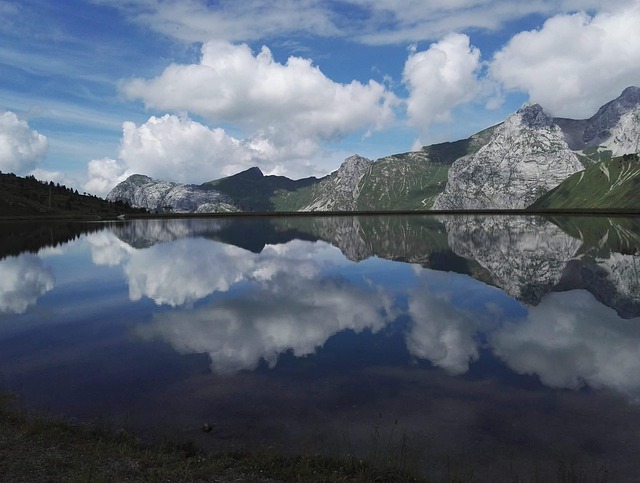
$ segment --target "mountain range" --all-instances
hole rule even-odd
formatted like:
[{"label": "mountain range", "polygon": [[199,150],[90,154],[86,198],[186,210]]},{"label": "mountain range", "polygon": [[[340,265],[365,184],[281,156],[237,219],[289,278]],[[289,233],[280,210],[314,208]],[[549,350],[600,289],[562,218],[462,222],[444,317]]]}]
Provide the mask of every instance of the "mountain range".
[{"label": "mountain range", "polygon": [[[390,155],[374,161],[358,155],[349,156],[336,171],[324,177],[294,180],[281,176],[264,175],[257,166],[232,176],[195,185],[180,184],[136,174],[117,185],[107,196],[107,200],[120,201],[155,212],[197,213],[210,212],[274,212],[440,210],[477,210],[615,208],[640,209],[640,163],[636,154],[640,149],[640,87],[627,87],[620,96],[601,107],[591,118],[582,120],[550,117],[538,104],[524,106],[501,123],[477,133],[466,139],[425,146],[419,151]],[[599,194],[593,197],[594,186]]]}]

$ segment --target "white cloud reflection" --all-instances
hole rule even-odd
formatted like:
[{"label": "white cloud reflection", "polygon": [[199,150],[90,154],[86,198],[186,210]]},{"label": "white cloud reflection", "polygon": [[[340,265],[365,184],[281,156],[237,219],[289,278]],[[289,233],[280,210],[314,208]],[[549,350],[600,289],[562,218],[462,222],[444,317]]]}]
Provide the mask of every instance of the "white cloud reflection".
[{"label": "white cloud reflection", "polygon": [[576,389],[584,385],[638,395],[640,385],[640,318],[624,320],[585,290],[545,294],[537,306],[526,307],[514,301],[495,288],[466,276],[414,267],[415,280],[408,279],[406,310],[397,304],[403,292],[392,283],[400,273],[392,275],[394,268],[406,266],[389,262],[388,275],[374,282],[360,269],[356,279],[346,277],[345,265],[352,264],[335,248],[323,242],[292,241],[286,244],[268,245],[259,254],[202,238],[186,238],[135,249],[107,231],[87,236],[91,244],[94,263],[122,265],[128,283],[131,301],[150,298],[157,304],[175,308],[157,312],[152,323],[135,329],[145,339],[161,338],[182,353],[205,353],[210,356],[212,370],[218,374],[254,369],[263,360],[273,367],[281,354],[291,351],[296,357],[312,354],[332,336],[344,330],[377,332],[403,314],[411,318],[404,334],[408,352],[415,358],[427,360],[453,375],[464,374],[480,356],[481,349],[492,352],[516,373],[536,375],[548,387]]},{"label": "white cloud reflection", "polygon": [[10,257],[0,260],[0,313],[9,313],[20,314],[25,312],[30,306],[35,305],[39,297],[50,291],[54,288],[55,281],[51,269],[44,266],[40,258],[31,254],[24,254],[17,257]]},{"label": "white cloud reflection", "polygon": [[131,246],[117,238],[111,231],[104,230],[99,232],[88,234],[86,238],[91,248],[91,254],[93,263],[100,266],[118,266],[131,254],[135,251]]},{"label": "white cloud reflection", "polygon": [[444,369],[451,374],[462,374],[467,372],[470,363],[476,360],[479,355],[479,351],[475,336],[479,329],[477,321],[477,315],[467,310],[457,307],[452,303],[450,293],[434,293],[428,290],[414,290],[409,299],[409,314],[412,320],[412,325],[406,335],[407,350],[415,357],[428,360],[433,364]]},{"label": "white cloud reflection", "polygon": [[576,389],[585,385],[597,388],[612,388],[622,392],[640,394],[640,317],[626,320],[619,317],[614,310],[598,302],[588,291],[575,290],[567,292],[547,294],[538,306],[530,308],[527,318],[509,323],[490,336],[490,343],[496,355],[503,359],[514,371],[524,374],[536,374],[545,385],[552,387]]},{"label": "white cloud reflection", "polygon": [[392,320],[391,298],[380,289],[355,285],[340,278],[307,278],[301,273],[280,271],[268,281],[262,281],[254,284],[249,292],[240,297],[227,297],[191,312],[172,312],[158,315],[152,325],[138,328],[138,333],[145,338],[159,337],[168,342],[181,353],[208,353],[211,359],[211,367],[214,372],[224,374],[256,368],[261,360],[265,360],[271,367],[275,366],[280,354],[290,351],[298,357],[312,354],[336,333],[348,329],[359,332],[367,329],[376,332]]},{"label": "white cloud reflection", "polygon": [[235,246],[211,241],[203,238],[185,238],[157,244],[141,249],[134,248],[121,240],[111,232],[104,231],[87,237],[90,244],[94,263],[111,266],[122,265],[128,283],[130,299],[134,301],[147,297],[151,299],[158,305],[180,306],[198,301],[216,292],[227,292],[231,287],[244,281],[268,281],[282,273],[305,279],[315,277],[322,267],[339,254],[338,250],[322,242],[291,241],[285,245],[266,246],[259,255]]},{"label": "white cloud reflection", "polygon": [[[132,302],[147,296],[158,305],[188,308],[160,312],[154,316],[154,324],[136,329],[143,338],[161,337],[181,353],[209,353],[213,370],[218,373],[228,373],[255,368],[263,359],[273,366],[281,353],[291,351],[297,356],[310,355],[336,333],[348,329],[358,332],[366,329],[376,332],[393,319],[392,297],[381,288],[364,279],[354,283],[331,271],[341,265],[350,264],[337,249],[323,242],[311,242],[296,240],[281,245],[267,245],[259,255],[237,247],[199,238],[186,238],[136,249],[124,243],[112,233],[106,232],[88,236],[94,262],[108,265],[121,264],[129,286],[129,294]],[[225,297],[212,299],[203,306],[192,308],[193,304],[215,293],[226,293]]]}]

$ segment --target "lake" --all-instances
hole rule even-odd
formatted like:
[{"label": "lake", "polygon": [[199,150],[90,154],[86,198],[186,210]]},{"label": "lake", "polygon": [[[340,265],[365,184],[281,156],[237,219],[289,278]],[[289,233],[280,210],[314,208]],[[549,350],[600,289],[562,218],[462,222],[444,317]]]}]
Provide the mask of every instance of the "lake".
[{"label": "lake", "polygon": [[[481,481],[509,478],[555,477],[573,472],[591,479],[636,480],[640,470],[640,231],[640,218],[409,215],[405,216],[210,218],[139,220],[108,223],[0,223],[0,387],[17,393],[25,407],[86,421],[97,420],[147,436],[189,440],[212,450],[274,449],[288,454],[317,453],[395,463],[434,478],[455,475]],[[202,432],[204,422],[213,425],[212,432]]]}]

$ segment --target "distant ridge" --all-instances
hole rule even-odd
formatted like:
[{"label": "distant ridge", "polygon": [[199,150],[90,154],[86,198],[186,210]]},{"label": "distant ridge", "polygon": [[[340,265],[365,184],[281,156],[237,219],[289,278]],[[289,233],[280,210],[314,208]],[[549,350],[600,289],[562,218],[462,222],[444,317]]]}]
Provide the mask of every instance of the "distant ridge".
[{"label": "distant ridge", "polygon": [[[425,210],[509,210],[544,206],[536,201],[574,175],[597,163],[640,151],[640,88],[632,86],[625,89],[619,97],[605,104],[590,119],[578,120],[551,117],[538,105],[525,106],[499,124],[479,132],[466,139],[425,146],[419,151],[391,155],[373,161],[354,154],[345,160],[339,169],[324,177],[293,180],[283,176],[265,176],[257,166],[234,175],[196,185],[185,185],[134,175],[115,187],[107,197],[155,212],[201,213],[206,212],[251,212]],[[625,206],[640,206],[640,190],[627,191]],[[607,197],[589,208],[611,208],[617,197]],[[573,208],[587,208],[576,201],[581,197],[572,193]],[[576,185],[572,190],[579,191],[583,188]],[[636,177],[633,170],[627,175]]]},{"label": "distant ridge", "polygon": [[318,178],[312,177],[296,180],[292,180],[284,176],[264,175],[258,167],[253,167],[228,177],[203,183],[202,187],[213,189],[225,194],[243,211],[276,211],[276,206],[272,198],[278,191],[291,192],[318,183]]}]

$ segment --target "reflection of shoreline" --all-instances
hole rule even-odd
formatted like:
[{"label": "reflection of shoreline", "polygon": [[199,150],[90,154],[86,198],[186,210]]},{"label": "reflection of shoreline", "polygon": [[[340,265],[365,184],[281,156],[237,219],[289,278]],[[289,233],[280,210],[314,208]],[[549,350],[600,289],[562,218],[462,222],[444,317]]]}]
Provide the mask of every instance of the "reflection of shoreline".
[{"label": "reflection of shoreline", "polygon": [[[615,309],[622,317],[629,318],[640,315],[640,256],[615,252],[606,248],[607,241],[618,247],[623,232],[628,240],[632,235],[621,229],[616,230],[617,236],[610,239],[605,236],[600,240],[601,247],[592,256],[593,246],[581,238],[574,238],[550,222],[538,217],[518,218],[477,216],[443,217],[449,236],[450,246],[458,255],[475,260],[487,269],[496,285],[523,302],[536,306],[546,294],[557,291],[586,289],[603,303]],[[574,233],[583,235],[577,228]],[[581,219],[583,225],[587,222]]]},{"label": "reflection of shoreline", "polygon": [[70,242],[84,234],[103,230],[105,225],[97,223],[61,220],[57,221],[34,221],[27,219],[21,222],[12,222],[0,221],[0,260],[9,256],[17,256],[27,252],[36,253],[43,248],[54,247]]},{"label": "reflection of shoreline", "polygon": [[[584,252],[593,250],[590,239],[582,234],[590,219],[580,217],[580,227],[549,221],[539,216],[523,216],[486,214],[448,215],[433,215],[364,216],[280,217],[200,219],[137,220],[113,227],[116,233],[131,246],[144,247],[189,236],[200,236],[221,241],[259,253],[269,244],[285,244],[294,239],[325,240],[338,248],[349,260],[360,261],[373,256],[412,263],[440,270],[469,274],[479,280],[496,285],[525,303],[536,305],[547,292],[585,288],[627,318],[640,311],[640,276],[630,279],[639,264],[637,256],[626,254],[620,258],[614,249],[640,236],[633,232],[637,224],[617,221],[613,224],[615,236],[600,238],[599,243],[610,244],[610,249],[594,259],[586,256]],[[580,263],[583,276],[576,277],[575,263]],[[594,220],[600,231],[604,230],[602,217]],[[566,226],[566,232],[558,226]]]},{"label": "reflection of shoreline", "polygon": [[[178,311],[158,313],[152,325],[137,328],[138,334],[147,339],[158,337],[170,343],[179,353],[209,353],[213,372],[225,374],[254,369],[262,359],[273,367],[281,354],[290,351],[297,357],[311,355],[332,336],[346,329],[378,331],[403,314],[411,319],[404,335],[408,351],[412,357],[426,360],[453,375],[466,373],[481,354],[480,340],[487,340],[484,345],[516,372],[536,375],[550,387],[577,388],[584,384],[596,387],[608,387],[630,395],[640,391],[633,375],[640,372],[640,351],[628,350],[627,345],[640,344],[640,330],[634,330],[636,320],[625,321],[586,291],[576,290],[544,294],[537,305],[526,308],[514,319],[499,291],[463,275],[434,271],[414,266],[414,280],[409,284],[407,309],[393,308],[396,289],[381,282],[367,286],[364,279],[358,284],[323,274],[323,269],[341,266],[346,261],[326,262],[335,251],[326,244],[297,241],[266,248],[259,254],[202,239],[184,239],[133,252],[124,264],[132,301],[147,296],[159,304],[187,307]],[[472,290],[483,303],[473,309],[461,307],[456,292],[461,287]],[[229,294],[192,309],[191,304],[215,292]],[[542,253],[530,239],[514,236],[513,240],[527,240],[534,256]],[[623,356],[628,367],[615,369],[610,364]],[[560,235],[557,244],[574,249],[574,243],[565,243]],[[232,294],[233,287],[243,285],[242,296]],[[395,273],[389,264],[388,275]],[[437,290],[429,288],[434,282]]]}]

